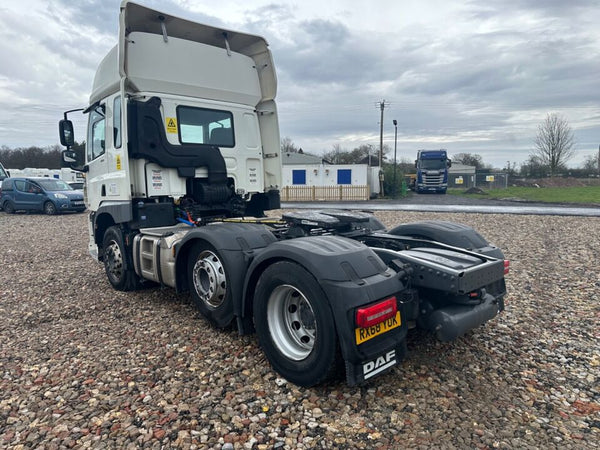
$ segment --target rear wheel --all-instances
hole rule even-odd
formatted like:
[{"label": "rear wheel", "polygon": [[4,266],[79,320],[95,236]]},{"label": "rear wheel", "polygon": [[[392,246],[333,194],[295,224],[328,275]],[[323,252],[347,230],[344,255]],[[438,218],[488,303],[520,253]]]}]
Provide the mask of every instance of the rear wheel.
[{"label": "rear wheel", "polygon": [[258,281],[254,302],[254,322],[261,347],[275,370],[288,380],[298,385],[307,387],[312,386],[332,377],[335,373],[340,360],[335,326],[332,313],[325,294],[313,276],[300,265],[289,262],[279,262],[266,269]]},{"label": "rear wheel", "polygon": [[195,305],[202,315],[214,325],[220,328],[228,326],[233,321],[233,304],[227,269],[224,260],[215,248],[206,242],[200,242],[195,244],[191,250],[188,262],[188,285]]},{"label": "rear wheel", "polygon": [[15,212],[15,208],[13,204],[9,201],[7,201],[2,205],[4,210],[7,214],[14,214]]},{"label": "rear wheel", "polygon": [[109,281],[116,290],[125,291],[129,291],[137,289],[140,285],[139,279],[131,266],[126,260],[127,255],[122,232],[120,228],[116,226],[109,227],[104,235],[103,244],[103,259],[106,273]]},{"label": "rear wheel", "polygon": [[55,205],[50,201],[47,201],[44,205],[44,213],[48,215],[54,215],[57,213],[57,209]]}]

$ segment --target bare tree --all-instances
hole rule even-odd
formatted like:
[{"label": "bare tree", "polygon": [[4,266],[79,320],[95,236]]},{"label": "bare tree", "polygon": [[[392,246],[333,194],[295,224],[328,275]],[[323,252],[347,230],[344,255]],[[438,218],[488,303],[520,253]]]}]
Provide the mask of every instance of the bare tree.
[{"label": "bare tree", "polygon": [[300,149],[296,146],[290,137],[285,137],[281,139],[281,149],[282,153],[295,153],[299,152]]},{"label": "bare tree", "polygon": [[584,159],[582,167],[585,170],[591,172],[596,172],[600,169],[598,169],[598,164],[600,159],[598,156],[594,155],[587,155]]},{"label": "bare tree", "polygon": [[485,168],[485,165],[481,156],[481,155],[469,153],[458,153],[453,156],[452,159],[453,162],[476,167],[476,169],[480,169]]},{"label": "bare tree", "polygon": [[[364,144],[349,151],[345,149],[338,144],[334,144],[329,152],[324,153],[323,158],[335,164],[358,164],[360,163],[365,164],[369,163],[372,165],[378,165],[378,151],[371,144]],[[385,153],[390,151],[389,147],[386,143],[383,147],[384,157],[384,162],[386,159]]]},{"label": "bare tree", "polygon": [[553,113],[547,115],[545,120],[538,127],[538,132],[534,142],[535,147],[532,154],[539,157],[543,164],[548,166],[551,175],[555,175],[560,168],[565,166],[566,162],[573,156],[575,140],[572,130],[567,120],[560,115]]}]

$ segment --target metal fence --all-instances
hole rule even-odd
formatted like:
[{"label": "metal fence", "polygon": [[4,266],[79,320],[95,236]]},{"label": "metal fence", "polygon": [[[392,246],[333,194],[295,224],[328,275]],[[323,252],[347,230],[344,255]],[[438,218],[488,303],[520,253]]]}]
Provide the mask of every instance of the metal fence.
[{"label": "metal fence", "polygon": [[335,186],[284,186],[281,191],[281,201],[364,201],[369,200],[369,185],[337,185]]},{"label": "metal fence", "polygon": [[484,189],[500,189],[508,187],[508,173],[449,173],[448,180],[448,187],[453,188],[460,188],[467,189],[473,187],[478,187]]}]

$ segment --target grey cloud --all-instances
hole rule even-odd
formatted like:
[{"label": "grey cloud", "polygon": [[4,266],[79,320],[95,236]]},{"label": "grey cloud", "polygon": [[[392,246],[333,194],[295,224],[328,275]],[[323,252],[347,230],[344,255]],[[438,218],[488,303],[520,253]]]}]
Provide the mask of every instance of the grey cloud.
[{"label": "grey cloud", "polygon": [[[49,17],[64,24],[74,30],[77,30],[80,26],[90,31],[95,30],[107,35],[111,35],[116,37],[118,28],[118,17],[120,2],[119,0],[104,0],[100,2],[93,0],[79,0],[75,2],[68,0],[51,0],[48,4],[46,10]],[[90,34],[90,38],[95,37]]]}]

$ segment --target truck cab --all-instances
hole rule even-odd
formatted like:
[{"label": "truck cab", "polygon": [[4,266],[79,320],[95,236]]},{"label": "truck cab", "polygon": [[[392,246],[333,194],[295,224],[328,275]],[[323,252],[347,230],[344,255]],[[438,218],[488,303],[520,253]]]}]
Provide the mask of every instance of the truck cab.
[{"label": "truck cab", "polygon": [[[237,217],[247,215],[261,216],[267,210],[279,207],[279,191],[281,184],[281,163],[276,105],[274,101],[277,85],[271,54],[266,41],[260,37],[199,24],[158,12],[131,2],[121,4],[121,24],[118,43],[101,62],[95,76],[88,106],[83,112],[89,115],[85,155],[77,155],[68,148],[64,158],[73,167],[85,172],[87,208],[92,212],[90,223],[90,252],[97,257],[102,231],[114,224],[127,223],[136,228],[173,225],[181,218],[204,216]],[[61,142],[68,147],[73,144],[72,124],[66,117],[61,123]]]},{"label": "truck cab", "polygon": [[418,194],[428,192],[446,194],[448,183],[448,170],[451,165],[451,160],[448,159],[446,150],[419,150],[417,154],[417,158],[415,162],[416,171],[415,190]]}]

